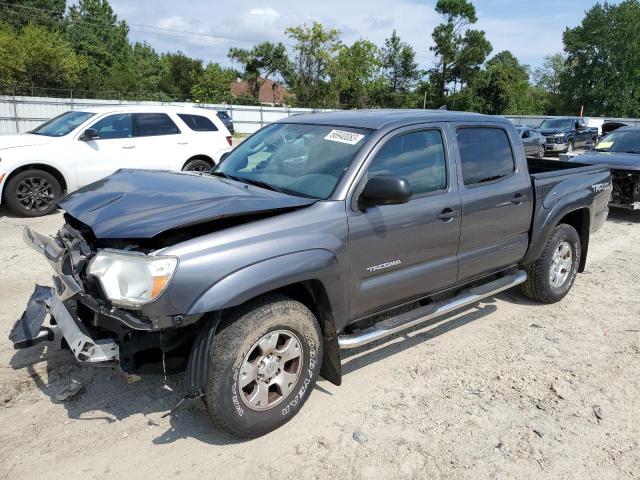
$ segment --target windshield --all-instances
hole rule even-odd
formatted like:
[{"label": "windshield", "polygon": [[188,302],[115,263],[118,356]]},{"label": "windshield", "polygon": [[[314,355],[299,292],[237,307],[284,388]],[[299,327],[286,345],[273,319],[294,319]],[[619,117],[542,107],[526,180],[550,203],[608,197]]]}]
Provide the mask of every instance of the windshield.
[{"label": "windshield", "polygon": [[544,129],[567,128],[571,128],[575,125],[573,121],[569,119],[547,119],[540,124],[539,128]]},{"label": "windshield", "polygon": [[616,131],[606,136],[595,145],[594,150],[597,151],[623,153],[636,153],[640,154],[640,131]]},{"label": "windshield", "polygon": [[273,124],[266,127],[240,144],[213,170],[212,174],[252,183],[281,192],[324,200],[330,196],[342,175],[369,134],[370,130],[356,128],[298,124]]},{"label": "windshield", "polygon": [[70,111],[62,114],[49,120],[28,133],[54,137],[60,137],[68,134],[91,117],[95,115],[94,113],[75,111]]}]

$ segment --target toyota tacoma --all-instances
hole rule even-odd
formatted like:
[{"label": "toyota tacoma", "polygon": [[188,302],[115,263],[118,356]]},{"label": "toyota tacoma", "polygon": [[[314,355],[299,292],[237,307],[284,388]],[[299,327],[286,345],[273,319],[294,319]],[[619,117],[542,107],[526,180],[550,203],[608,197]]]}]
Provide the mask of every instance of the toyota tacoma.
[{"label": "toyota tacoma", "polygon": [[506,119],[476,114],[435,111],[372,110],[295,116],[266,126],[239,145],[209,173],[122,170],[70,194],[58,202],[66,221],[54,239],[25,228],[25,241],[44,256],[55,272],[53,287],[38,286],[9,336],[17,349],[59,337],[81,364],[117,365],[128,373],[186,371],[184,404],[202,398],[214,425],[239,437],[258,437],[290,421],[309,397],[319,375],[339,386],[341,382],[341,349],[360,347],[519,285],[529,298],[548,304],[562,300],[585,267],[591,233],[606,221],[611,184],[608,168],[564,162],[526,159],[519,135]]}]

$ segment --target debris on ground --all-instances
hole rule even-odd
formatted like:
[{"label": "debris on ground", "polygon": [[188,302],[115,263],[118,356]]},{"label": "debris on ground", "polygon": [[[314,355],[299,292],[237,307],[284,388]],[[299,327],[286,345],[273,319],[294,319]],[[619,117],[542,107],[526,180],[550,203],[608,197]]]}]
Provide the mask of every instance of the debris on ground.
[{"label": "debris on ground", "polygon": [[59,402],[65,401],[73,397],[79,393],[86,385],[78,381],[79,380],[72,379],[71,383],[66,386],[55,395],[55,400]]},{"label": "debris on ground", "polygon": [[352,436],[354,440],[360,444],[363,444],[367,442],[367,437],[363,432],[359,431],[355,431]]}]

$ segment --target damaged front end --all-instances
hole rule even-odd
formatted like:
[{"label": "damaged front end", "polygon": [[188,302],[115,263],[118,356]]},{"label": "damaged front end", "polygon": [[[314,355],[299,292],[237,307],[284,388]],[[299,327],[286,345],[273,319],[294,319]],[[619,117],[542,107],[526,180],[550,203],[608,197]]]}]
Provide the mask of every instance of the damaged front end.
[{"label": "damaged front end", "polygon": [[[61,335],[62,346],[69,348],[80,363],[106,365],[118,365],[126,373],[159,372],[171,373],[185,369],[193,340],[197,334],[195,325],[203,315],[155,317],[148,317],[133,307],[118,306],[105,297],[99,281],[86,273],[99,252],[78,231],[66,223],[55,238],[41,235],[26,227],[24,231],[24,240],[31,247],[43,255],[54,270],[53,287],[36,286],[25,311],[11,331],[10,338],[16,348],[24,348],[41,342],[53,340],[54,330]],[[44,320],[49,314],[51,326],[44,326]]]},{"label": "damaged front end", "polygon": [[633,210],[640,210],[640,171],[636,170],[623,170],[611,169],[613,189],[610,204],[611,207],[622,208]]}]

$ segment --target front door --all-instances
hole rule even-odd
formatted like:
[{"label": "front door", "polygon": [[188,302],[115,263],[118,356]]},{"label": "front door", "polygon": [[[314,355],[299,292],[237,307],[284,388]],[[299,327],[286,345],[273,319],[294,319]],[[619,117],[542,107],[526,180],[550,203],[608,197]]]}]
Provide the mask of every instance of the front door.
[{"label": "front door", "polygon": [[133,137],[132,118],[130,113],[118,113],[104,117],[88,127],[97,131],[98,137],[90,140],[79,140],[75,148],[75,160],[78,185],[83,186],[94,182],[111,174],[117,170],[123,168],[131,167],[135,145]]},{"label": "front door", "polygon": [[362,208],[355,199],[348,214],[350,267],[351,271],[351,319],[357,319],[456,283],[458,267],[457,255],[460,230],[460,201],[455,174],[448,165],[449,154],[443,129],[431,126],[418,129],[404,129],[390,135],[373,153],[373,158],[360,185],[372,176],[385,174],[404,178],[409,181],[413,194],[407,204],[377,206]]},{"label": "front door", "polygon": [[526,161],[520,149],[515,149],[506,128],[501,125],[489,126],[485,124],[476,126],[470,125],[458,125],[456,129],[457,144],[459,156],[459,177],[462,202],[462,222],[459,255],[459,281],[468,280],[515,264],[524,257],[529,244],[528,235],[532,214],[531,181],[525,167]]}]

